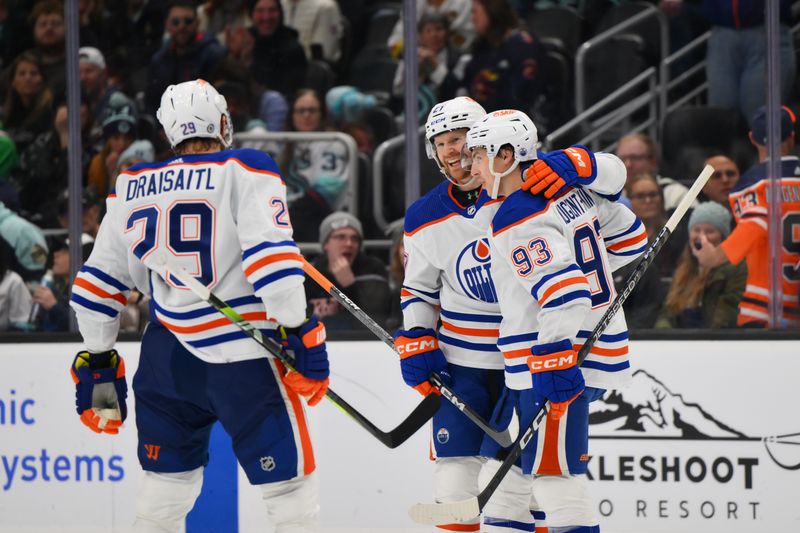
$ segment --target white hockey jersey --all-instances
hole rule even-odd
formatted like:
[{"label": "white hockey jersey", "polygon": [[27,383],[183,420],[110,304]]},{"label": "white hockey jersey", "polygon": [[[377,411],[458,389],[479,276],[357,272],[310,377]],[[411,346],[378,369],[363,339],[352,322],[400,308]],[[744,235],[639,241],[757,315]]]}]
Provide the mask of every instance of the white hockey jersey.
[{"label": "white hockey jersey", "polygon": [[120,311],[126,304],[127,293],[134,287],[151,296],[151,316],[173,332],[187,349],[202,360],[214,363],[237,361],[267,356],[266,351],[170,275],[166,280],[147,266],[160,270],[152,261],[166,253],[172,264],[184,268],[260,330],[275,330],[276,322],[296,327],[305,317],[303,258],[294,242],[286,208],[286,189],[274,160],[259,151],[244,149],[175,157],[163,162],[137,165],[120,174],[114,191],[107,200],[107,211],[91,255],[74,282],[71,301],[87,348],[95,352],[110,349],[116,339]]},{"label": "white hockey jersey", "polygon": [[[503,202],[493,220],[491,229],[492,267],[503,317],[498,343],[504,354],[506,383],[510,388],[523,389],[532,387],[532,376],[528,365],[532,346],[568,339],[576,350],[580,348],[615,297],[612,272],[636,258],[647,249],[647,236],[643,225],[635,215],[620,203],[612,202],[589,190],[573,188],[549,201],[522,191],[512,194]],[[624,314],[619,311],[581,365],[587,386],[602,388],[617,388],[629,381],[628,334]]]},{"label": "white hockey jersey", "polygon": [[444,181],[408,208],[405,219],[404,243],[406,258],[404,285],[401,290],[401,305],[406,330],[415,327],[436,328],[438,318],[442,318],[438,336],[440,346],[449,363],[474,368],[503,369],[503,358],[497,347],[498,328],[501,320],[497,294],[493,280],[487,230],[500,201],[490,199],[483,191],[475,205],[462,207],[451,194],[452,183]]},{"label": "white hockey jersey", "polygon": [[[405,276],[401,297],[405,328],[420,327],[435,328],[440,317],[439,343],[448,361],[461,366],[503,370],[505,363],[497,344],[501,316],[488,234],[490,224],[504,199],[491,200],[484,191],[474,206],[462,207],[452,196],[452,183],[443,182],[409,207],[406,213],[404,243],[406,258]],[[596,153],[597,177],[589,186],[599,194],[617,199],[625,183],[626,171],[623,163],[613,154]]]}]

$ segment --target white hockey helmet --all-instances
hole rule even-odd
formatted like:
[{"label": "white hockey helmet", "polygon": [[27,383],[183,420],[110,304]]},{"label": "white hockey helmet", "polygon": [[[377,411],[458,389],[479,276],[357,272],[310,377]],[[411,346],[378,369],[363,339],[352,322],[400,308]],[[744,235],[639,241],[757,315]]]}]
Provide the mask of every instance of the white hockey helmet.
[{"label": "white hockey helmet", "polygon": [[[486,115],[471,128],[467,135],[466,146],[469,151],[479,148],[485,148],[489,159],[489,169],[495,179],[493,189],[490,194],[490,198],[496,198],[499,189],[500,179],[512,172],[522,161],[529,161],[537,159],[538,136],[536,128],[532,120],[524,112],[506,109],[492,112]],[[502,147],[510,144],[514,154],[514,162],[507,170],[500,174],[494,172],[494,159]]]},{"label": "white hockey helmet", "polygon": [[[198,79],[168,86],[161,98],[161,103],[156,115],[164,130],[173,148],[185,140],[192,138],[210,138],[219,140],[226,149],[232,144],[232,125],[225,98],[209,83],[202,79]],[[222,116],[226,119],[225,132],[222,131]]]},{"label": "white hockey helmet", "polygon": [[444,175],[450,179],[443,165],[437,157],[433,138],[442,133],[459,129],[469,129],[486,114],[484,108],[478,103],[469,97],[461,96],[443,102],[434,106],[429,113],[425,126],[427,156],[435,161]]}]

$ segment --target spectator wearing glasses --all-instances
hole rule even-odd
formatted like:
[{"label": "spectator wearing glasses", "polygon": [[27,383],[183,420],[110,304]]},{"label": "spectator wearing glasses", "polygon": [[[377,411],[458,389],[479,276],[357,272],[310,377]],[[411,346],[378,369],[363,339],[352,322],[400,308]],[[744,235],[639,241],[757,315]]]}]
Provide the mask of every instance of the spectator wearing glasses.
[{"label": "spectator wearing glasses", "polygon": [[[324,219],[319,230],[323,254],[312,263],[321,273],[378,323],[383,323],[389,314],[391,302],[386,266],[378,259],[365,255],[362,250],[363,231],[360,221],[351,214],[339,211],[333,213]],[[343,308],[312,280],[307,278],[305,288],[309,304],[309,311],[324,319],[327,329],[351,330],[364,327],[347,310]]]},{"label": "spectator wearing glasses", "polygon": [[654,140],[645,133],[636,133],[624,136],[618,141],[617,156],[624,162],[627,172],[627,181],[624,193],[630,198],[630,186],[634,177],[641,174],[649,174],[654,176],[662,193],[664,210],[669,214],[675,209],[688,190],[685,186],[671,178],[658,175],[658,148]]},{"label": "spectator wearing glasses", "polygon": [[[346,147],[339,141],[316,141],[287,142],[278,162],[287,185],[287,196],[291,216],[294,226],[294,237],[298,242],[317,240],[317,229],[325,216],[339,207],[347,185],[347,168],[348,160]],[[325,131],[327,129],[325,104],[313,89],[300,89],[292,103],[287,130],[308,133]]]},{"label": "spectator wearing glasses", "polygon": [[211,79],[213,71],[224,58],[226,54],[225,50],[214,37],[204,35],[198,31],[198,22],[195,3],[190,0],[176,0],[171,3],[166,15],[166,28],[169,38],[151,60],[149,74],[149,82],[146,100],[149,110],[154,112],[160,101],[161,94],[167,86],[196,79]]},{"label": "spectator wearing glasses", "polygon": [[[631,329],[653,328],[662,306],[668,283],[664,278],[672,275],[679,256],[686,242],[685,227],[679,225],[675,232],[666,243],[657,257],[653,266],[647,270],[624,305],[627,323]],[[629,180],[629,195],[634,213],[640,218],[646,229],[648,240],[652,242],[667,220],[661,191],[654,176],[647,174],[641,174]],[[614,279],[618,292],[636,266],[636,261],[614,272]]]},{"label": "spectator wearing glasses", "polygon": [[740,177],[740,171],[738,166],[729,156],[722,154],[716,154],[707,158],[704,163],[713,167],[714,172],[702,190],[699,197],[701,201],[713,201],[730,211],[729,199],[728,196],[737,183]]},{"label": "spectator wearing glasses", "polygon": [[691,328],[729,328],[735,326],[739,303],[745,287],[747,272],[744,264],[735,266],[728,263],[712,268],[705,268],[698,263],[696,255],[701,234],[714,245],[719,245],[730,233],[732,217],[729,211],[718,203],[711,201],[699,204],[693,211],[689,219],[689,241],[683,251],[656,327]]}]

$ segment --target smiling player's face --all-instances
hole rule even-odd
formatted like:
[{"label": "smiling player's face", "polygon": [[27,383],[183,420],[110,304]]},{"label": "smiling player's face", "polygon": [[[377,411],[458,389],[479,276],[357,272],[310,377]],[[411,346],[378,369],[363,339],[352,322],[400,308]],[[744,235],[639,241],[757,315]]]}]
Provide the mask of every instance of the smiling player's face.
[{"label": "smiling player's face", "polygon": [[469,182],[471,178],[470,173],[462,168],[461,163],[461,151],[466,141],[467,129],[458,129],[439,134],[433,138],[435,148],[437,157],[443,166],[448,175],[460,185]]}]

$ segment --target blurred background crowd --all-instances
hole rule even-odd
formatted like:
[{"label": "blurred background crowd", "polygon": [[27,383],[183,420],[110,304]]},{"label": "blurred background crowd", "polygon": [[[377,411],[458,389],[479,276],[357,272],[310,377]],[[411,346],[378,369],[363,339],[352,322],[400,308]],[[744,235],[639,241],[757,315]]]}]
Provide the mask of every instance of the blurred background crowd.
[{"label": "blurred background crowd", "polygon": [[[391,329],[400,325],[399,293],[403,278],[402,223],[406,174],[419,178],[423,193],[443,179],[435,165],[423,158],[417,175],[403,159],[404,82],[402,2],[382,0],[79,0],[81,166],[83,179],[82,248],[87,257],[118,173],[134,164],[172,156],[154,114],[166,86],[200,77],[209,81],[227,98],[238,145],[265,149],[278,163],[286,182],[296,240],[318,268],[375,319]],[[650,2],[615,0],[417,0],[418,114],[409,118],[421,126],[435,102],[468,94],[489,111],[506,108],[522,109],[534,118],[545,151],[578,142],[619,155],[629,172],[623,199],[642,220],[653,239],[705,162],[716,170],[698,202],[626,305],[630,328],[736,328],[737,311],[747,290],[746,263],[703,263],[697,252],[700,240],[719,246],[736,226],[729,197],[743,173],[765,159],[764,119],[766,46],[763,1],[663,0]],[[0,0],[0,330],[68,331],[69,267],[68,241],[66,60],[64,6],[60,0]],[[780,55],[782,116],[781,151],[787,157],[796,153],[794,113],[800,100],[795,76],[799,3],[780,0]],[[325,319],[330,329],[358,329],[354,318],[309,281],[309,308]],[[123,331],[139,332],[148,319],[148,299],[135,292],[123,317]],[[616,272],[615,280],[621,284],[627,272]]]}]

